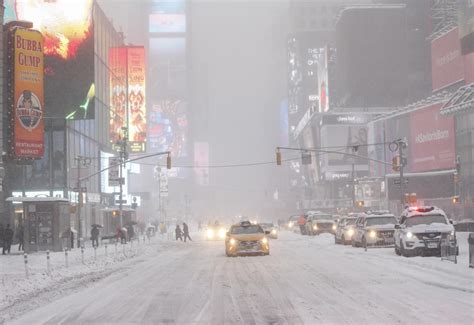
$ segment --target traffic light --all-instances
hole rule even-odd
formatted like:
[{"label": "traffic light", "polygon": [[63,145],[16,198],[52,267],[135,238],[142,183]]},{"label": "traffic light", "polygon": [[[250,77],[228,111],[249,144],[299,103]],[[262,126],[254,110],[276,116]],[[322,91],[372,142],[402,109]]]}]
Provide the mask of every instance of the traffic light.
[{"label": "traffic light", "polygon": [[364,207],[365,203],[364,205],[364,201],[360,200],[358,201],[356,201],[356,206],[359,207]]},{"label": "traffic light", "polygon": [[460,200],[459,196],[453,196],[452,198],[452,202],[453,204],[457,204],[461,201]]},{"label": "traffic light", "polygon": [[171,158],[169,154],[168,153],[167,160],[167,168],[168,170],[172,168],[171,163]]},{"label": "traffic light", "polygon": [[396,156],[392,158],[392,170],[396,172],[400,171],[400,164],[401,166],[400,156]]},{"label": "traffic light", "polygon": [[280,166],[282,162],[281,155],[280,151],[278,150],[276,153],[276,161],[278,166]]},{"label": "traffic light", "polygon": [[410,204],[416,204],[417,202],[417,194],[415,193],[405,193],[405,203]]}]

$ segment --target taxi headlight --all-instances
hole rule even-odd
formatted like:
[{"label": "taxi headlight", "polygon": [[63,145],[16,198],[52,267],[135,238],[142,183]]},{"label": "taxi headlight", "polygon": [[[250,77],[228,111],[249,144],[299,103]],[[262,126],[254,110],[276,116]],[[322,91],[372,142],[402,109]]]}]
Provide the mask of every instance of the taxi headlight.
[{"label": "taxi headlight", "polygon": [[268,243],[268,239],[265,237],[260,241],[264,244],[267,244]]},{"label": "taxi headlight", "polygon": [[313,230],[317,230],[318,229],[317,225],[314,225],[313,228]]},{"label": "taxi headlight", "polygon": [[212,229],[208,229],[207,232],[207,237],[209,238],[213,238],[214,236],[214,231]]},{"label": "taxi headlight", "polygon": [[218,237],[222,239],[225,238],[226,234],[226,230],[222,228],[223,229],[219,229],[218,235],[220,236]]},{"label": "taxi headlight", "polygon": [[354,235],[354,230],[351,228],[349,228],[347,232],[347,235],[350,237]]},{"label": "taxi headlight", "polygon": [[230,245],[233,246],[236,244],[236,240],[233,238],[232,237],[229,241]]},{"label": "taxi headlight", "polygon": [[406,236],[408,239],[412,239],[414,237],[413,233],[409,232],[407,232]]},{"label": "taxi headlight", "polygon": [[336,230],[337,228],[336,224],[335,226],[334,224],[332,227],[333,230]]},{"label": "taxi headlight", "polygon": [[373,230],[372,229],[369,233],[369,235],[371,238],[375,238],[376,236],[376,232]]},{"label": "taxi headlight", "polygon": [[277,232],[274,228],[271,232],[271,234],[275,235]]}]

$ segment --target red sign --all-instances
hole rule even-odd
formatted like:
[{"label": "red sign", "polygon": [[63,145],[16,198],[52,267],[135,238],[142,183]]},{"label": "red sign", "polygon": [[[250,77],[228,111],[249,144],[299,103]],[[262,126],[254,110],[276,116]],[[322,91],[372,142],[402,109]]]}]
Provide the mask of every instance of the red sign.
[{"label": "red sign", "polygon": [[432,89],[435,91],[463,80],[464,78],[464,66],[461,51],[461,46],[458,33],[458,28],[455,28],[446,34],[432,41],[431,45],[432,63]]},{"label": "red sign", "polygon": [[419,110],[415,111],[410,114],[410,141],[409,145],[410,151],[409,159],[411,172],[417,172],[449,169],[455,167],[455,136],[454,117],[449,117],[441,116],[439,112],[444,103],[438,103]]}]

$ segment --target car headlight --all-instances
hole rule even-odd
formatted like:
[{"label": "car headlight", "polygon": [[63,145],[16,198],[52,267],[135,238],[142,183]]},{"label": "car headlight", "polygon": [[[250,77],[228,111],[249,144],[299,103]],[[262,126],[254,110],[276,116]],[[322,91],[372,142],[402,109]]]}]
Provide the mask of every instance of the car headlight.
[{"label": "car headlight", "polygon": [[268,243],[268,239],[265,237],[260,241],[264,244],[267,244]]},{"label": "car headlight", "polygon": [[222,239],[225,238],[226,234],[226,230],[222,228],[223,229],[219,229],[218,235],[220,236],[218,237]]},{"label": "car headlight", "polygon": [[455,231],[453,231],[455,230],[451,231],[451,236],[454,236],[455,235]]},{"label": "car headlight", "polygon": [[347,231],[347,235],[350,237],[354,235],[354,230],[351,228],[350,227]]},{"label": "car headlight", "polygon": [[294,223],[290,221],[288,224],[288,227],[291,228],[292,228],[294,224],[292,224]]},{"label": "car headlight", "polygon": [[313,228],[313,230],[317,230],[318,229],[317,225],[314,225]]},{"label": "car headlight", "polygon": [[336,224],[335,226],[334,224],[332,227],[333,230],[336,230],[337,228]]},{"label": "car headlight", "polygon": [[212,229],[208,229],[207,232],[207,237],[209,238],[213,238],[214,236],[214,231]]},{"label": "car headlight", "polygon": [[236,244],[236,240],[233,238],[232,237],[229,241],[230,245],[233,246]]},{"label": "car headlight", "polygon": [[371,238],[375,238],[376,236],[376,232],[373,230],[372,229],[369,233],[369,235]]},{"label": "car headlight", "polygon": [[275,235],[277,232],[274,228],[271,232],[271,234]]},{"label": "car headlight", "polygon": [[413,233],[409,232],[407,232],[406,236],[408,239],[412,239],[414,237]]}]

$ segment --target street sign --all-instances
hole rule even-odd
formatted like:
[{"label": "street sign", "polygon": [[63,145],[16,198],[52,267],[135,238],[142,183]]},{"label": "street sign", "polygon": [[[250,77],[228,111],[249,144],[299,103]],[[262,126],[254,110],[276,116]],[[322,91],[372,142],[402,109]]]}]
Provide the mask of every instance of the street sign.
[{"label": "street sign", "polygon": [[[401,184],[400,179],[401,178],[396,178],[393,180],[395,185],[399,185]],[[404,183],[407,184],[408,184],[408,179],[406,178],[404,178]]]},{"label": "street sign", "polygon": [[109,171],[108,169],[109,186],[113,187],[114,186],[119,186],[120,184],[120,168],[121,158],[119,157],[110,157],[109,160]]}]

